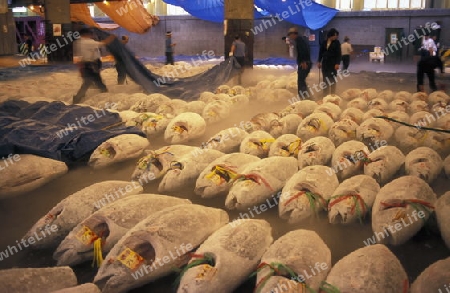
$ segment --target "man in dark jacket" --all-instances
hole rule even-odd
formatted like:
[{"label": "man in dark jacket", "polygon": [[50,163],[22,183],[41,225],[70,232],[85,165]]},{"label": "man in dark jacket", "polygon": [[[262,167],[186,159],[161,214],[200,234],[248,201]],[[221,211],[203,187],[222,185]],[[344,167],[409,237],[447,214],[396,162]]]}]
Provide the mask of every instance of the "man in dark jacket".
[{"label": "man in dark jacket", "polygon": [[334,95],[336,91],[337,74],[337,70],[339,70],[341,59],[341,45],[338,40],[339,32],[333,28],[328,31],[326,40],[320,46],[318,62],[318,67],[322,70],[324,82],[323,97],[330,95]]},{"label": "man in dark jacket", "polygon": [[435,81],[435,69],[438,68],[440,69],[441,73],[444,73],[444,68],[442,60],[437,56],[428,56],[424,57],[418,62],[417,67],[417,92],[424,92],[424,74],[426,73],[428,77],[429,81],[429,85],[432,92],[436,91],[437,87]]},{"label": "man in dark jacket", "polygon": [[308,43],[303,37],[299,37],[297,28],[289,28],[288,34],[288,38],[294,42],[295,46],[296,56],[296,60],[298,67],[298,79],[297,81],[299,97],[303,99],[310,96],[307,90],[306,78],[309,74],[311,67],[310,52],[310,48]]}]

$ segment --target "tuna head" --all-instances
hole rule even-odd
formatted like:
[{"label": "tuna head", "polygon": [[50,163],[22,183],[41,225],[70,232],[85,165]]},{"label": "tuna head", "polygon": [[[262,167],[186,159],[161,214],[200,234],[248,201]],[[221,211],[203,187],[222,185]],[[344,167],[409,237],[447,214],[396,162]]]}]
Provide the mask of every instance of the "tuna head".
[{"label": "tuna head", "polygon": [[279,214],[282,219],[288,220],[288,223],[297,223],[317,214],[321,209],[326,210],[326,201],[314,186],[307,183],[297,184],[296,188],[283,190],[280,197],[280,202],[278,206],[279,210]]},{"label": "tuna head", "polygon": [[395,174],[401,167],[404,163],[405,157],[401,151],[397,148],[393,146],[386,146],[378,149],[368,155],[368,162],[364,166],[364,173],[369,176],[373,178],[380,184],[385,184],[390,181]]},{"label": "tuna head", "polygon": [[28,239],[32,237],[37,240],[34,244],[30,244],[30,247],[37,249],[41,249],[45,248],[54,247],[63,240],[73,227],[74,223],[71,223],[70,220],[73,216],[74,211],[70,209],[65,209],[63,201],[51,210],[43,217],[37,221],[35,225],[31,228],[23,238],[24,239]]},{"label": "tuna head", "polygon": [[329,138],[323,137],[316,137],[310,139],[303,144],[301,149],[298,155],[298,162],[300,169],[307,166],[318,165],[327,165],[331,159],[334,151],[335,151],[335,147],[333,143]]},{"label": "tuna head", "polygon": [[199,177],[197,180],[195,190],[194,190],[196,194],[201,195],[202,198],[210,198],[219,196],[227,194],[231,186],[231,182],[233,178],[237,175],[237,167],[223,165],[219,164],[212,167],[209,173],[204,176]]},{"label": "tuna head", "polygon": [[443,162],[439,154],[435,151],[429,148],[425,147],[420,147],[411,152],[406,156],[405,161],[405,166],[406,174],[419,177],[425,181],[429,184],[433,182],[441,171],[443,166]]},{"label": "tuna head", "polygon": [[202,155],[195,158],[194,159],[194,155],[190,155],[190,154],[171,162],[169,169],[166,174],[163,178],[158,187],[158,191],[162,193],[169,192],[173,192],[181,190],[187,186],[195,185],[196,180],[204,169],[209,163],[223,155],[223,153],[215,150],[208,149],[204,151]]},{"label": "tuna head", "polygon": [[276,191],[269,185],[268,180],[264,178],[259,174],[255,173],[249,174],[241,174],[236,180],[231,187],[227,197],[225,203],[226,208],[232,210],[232,209],[245,210],[258,204],[262,203],[270,198],[270,194],[274,194]]},{"label": "tuna head", "polygon": [[90,217],[81,224],[74,228],[64,240],[60,244],[52,256],[57,262],[57,266],[71,266],[91,260],[94,258],[94,242],[101,238],[101,242],[102,252],[109,252],[115,243],[126,233],[128,229],[119,226],[113,222],[98,214]]},{"label": "tuna head", "polygon": [[173,162],[174,154],[167,151],[161,153],[153,151],[147,155],[139,159],[136,167],[132,175],[132,180],[141,181],[145,180],[146,182],[151,178],[158,179],[165,175],[165,174],[170,167],[170,162]]},{"label": "tuna head", "polygon": [[132,288],[139,287],[148,282],[146,275],[155,268],[157,268],[156,255],[156,249],[148,239],[148,234],[144,231],[138,231],[126,239],[118,248],[113,250],[108,254],[93,281],[103,292],[114,293],[128,292]]}]

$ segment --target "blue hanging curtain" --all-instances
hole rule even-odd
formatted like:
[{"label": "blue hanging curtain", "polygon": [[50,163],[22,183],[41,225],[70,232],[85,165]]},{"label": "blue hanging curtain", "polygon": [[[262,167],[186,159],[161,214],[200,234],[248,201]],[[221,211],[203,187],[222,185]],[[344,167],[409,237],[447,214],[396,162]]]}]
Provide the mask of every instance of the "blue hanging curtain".
[{"label": "blue hanging curtain", "polygon": [[[255,5],[262,11],[255,10],[254,18],[259,19],[269,14],[274,16],[278,14],[280,18],[286,17],[284,21],[295,24],[315,30],[324,27],[336,14],[338,10],[327,7],[309,0],[254,0]],[[165,3],[181,7],[190,14],[198,18],[209,21],[220,23],[224,21],[224,0],[163,0]]]}]

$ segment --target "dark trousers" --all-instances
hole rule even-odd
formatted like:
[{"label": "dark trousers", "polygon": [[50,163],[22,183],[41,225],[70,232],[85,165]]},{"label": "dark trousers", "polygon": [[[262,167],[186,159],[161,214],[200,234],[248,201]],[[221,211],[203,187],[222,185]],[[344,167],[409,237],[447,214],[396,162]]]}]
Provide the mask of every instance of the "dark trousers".
[{"label": "dark trousers", "polygon": [[103,92],[107,92],[107,89],[101,78],[100,73],[100,65],[96,62],[87,62],[82,65],[80,70],[83,81],[82,85],[78,92],[74,98],[74,102],[79,102],[85,95],[88,89],[94,84]]},{"label": "dark trousers", "polygon": [[309,74],[311,67],[311,63],[306,63],[308,64],[308,68],[306,69],[302,69],[301,65],[299,63],[297,72],[298,76],[297,82],[299,97],[302,99],[310,98],[311,93],[308,92],[307,88],[306,79]]},{"label": "dark trousers", "polygon": [[164,53],[166,54],[166,65],[169,64],[174,65],[173,52],[168,52]]},{"label": "dark trousers", "polygon": [[121,61],[117,60],[115,65],[118,75],[118,84],[120,85],[124,84],[124,83],[126,79],[126,71],[125,64]]},{"label": "dark trousers", "polygon": [[437,87],[435,81],[435,73],[434,69],[428,68],[430,69],[425,69],[421,67],[423,66],[418,66],[417,71],[417,90],[420,91],[419,86],[423,86],[424,84],[424,75],[427,74],[429,80],[429,84],[430,88],[433,92],[437,90]]},{"label": "dark trousers", "polygon": [[343,69],[343,70],[347,70],[349,66],[350,60],[350,55],[342,55]]},{"label": "dark trousers", "polygon": [[240,57],[236,56],[235,57],[237,61],[241,67],[238,74],[238,84],[241,85],[242,85],[242,75],[244,71],[245,65],[245,57],[243,56]]},{"label": "dark trousers", "polygon": [[326,85],[324,89],[323,90],[323,97],[327,96],[328,95],[334,95],[336,92],[336,80],[337,72],[333,67],[333,69],[325,67],[322,67],[323,81]]}]

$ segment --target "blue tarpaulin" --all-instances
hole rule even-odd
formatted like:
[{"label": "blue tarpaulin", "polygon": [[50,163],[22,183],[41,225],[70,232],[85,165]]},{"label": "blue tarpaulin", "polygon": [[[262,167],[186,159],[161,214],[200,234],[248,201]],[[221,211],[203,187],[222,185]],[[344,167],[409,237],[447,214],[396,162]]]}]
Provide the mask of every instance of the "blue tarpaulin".
[{"label": "blue tarpaulin", "polygon": [[[264,12],[255,11],[254,19],[258,19],[264,17],[268,14],[276,16],[279,21],[285,21],[315,30],[324,27],[336,14],[338,10],[322,5],[310,0],[287,0],[283,1],[265,0],[254,0],[255,6]],[[180,0],[163,0],[165,3],[181,7],[190,14],[201,19],[221,23],[224,21],[224,0],[194,0],[190,1]]]},{"label": "blue tarpaulin", "polygon": [[0,104],[0,157],[6,157],[10,154],[32,154],[65,162],[69,164],[87,162],[93,151],[104,141],[121,134],[135,134],[146,137],[137,127],[127,127],[120,125],[122,121],[118,114],[103,110],[96,110],[92,108],[75,105],[66,105],[61,102],[38,102],[31,104],[27,102],[18,100],[9,100]]},{"label": "blue tarpaulin", "polygon": [[[223,23],[224,19],[224,0],[196,0],[192,1],[176,0],[163,0],[165,3],[181,7],[191,15],[201,19],[213,22]],[[255,9],[254,15],[254,19],[262,17],[266,14],[264,12],[260,12]]]}]

